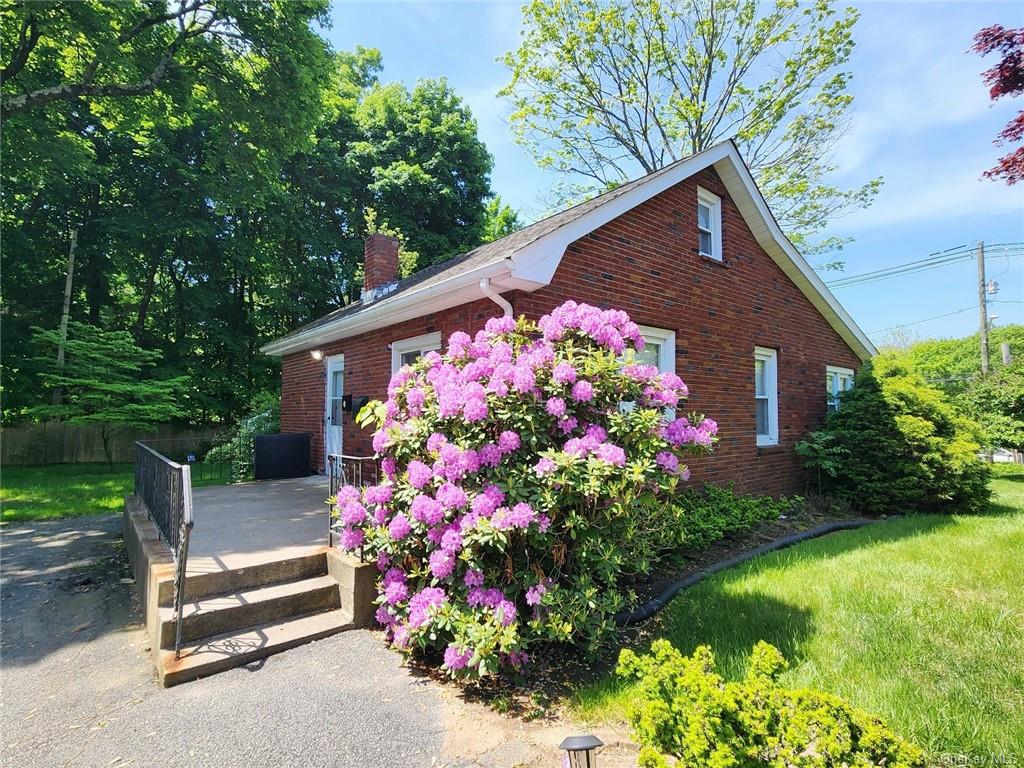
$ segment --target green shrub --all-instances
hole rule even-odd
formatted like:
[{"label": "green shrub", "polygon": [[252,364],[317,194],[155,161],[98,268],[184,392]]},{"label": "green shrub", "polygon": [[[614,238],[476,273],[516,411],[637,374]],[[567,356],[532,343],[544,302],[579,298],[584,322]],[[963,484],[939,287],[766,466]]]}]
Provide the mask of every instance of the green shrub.
[{"label": "green shrub", "polygon": [[851,390],[842,394],[838,410],[830,415],[825,427],[797,446],[797,452],[807,459],[807,467],[818,475],[823,491],[847,501],[856,508],[874,514],[920,511],[976,512],[985,507],[988,498],[986,466],[976,457],[981,446],[978,426],[955,411],[941,391],[927,384],[911,367],[907,360],[895,353],[883,353],[861,369]]},{"label": "green shrub", "polygon": [[698,548],[708,546],[728,534],[749,530],[756,522],[778,519],[779,515],[789,514],[803,502],[799,497],[775,499],[769,496],[737,495],[730,486],[720,487],[707,484],[700,490],[685,490],[677,497],[676,508],[679,521],[676,546]]},{"label": "green shrub", "polygon": [[1003,448],[1024,451],[1024,361],[1019,360],[1008,366],[1000,366],[991,373],[984,375],[980,374],[971,379],[965,390],[956,400],[963,412],[982,426],[985,446],[991,448]]},{"label": "green shrub", "polygon": [[255,441],[256,435],[275,434],[279,432],[280,416],[280,401],[277,396],[268,394],[258,399],[254,405],[254,410],[240,421],[237,433],[229,440],[210,449],[204,458],[206,463],[229,463],[231,467],[231,482],[236,483],[254,480],[253,468]]},{"label": "green shrub", "polygon": [[922,768],[925,764],[922,750],[894,735],[880,719],[856,709],[838,697],[809,689],[793,690],[781,687],[777,678],[787,665],[777,648],[763,642],[754,647],[744,680],[726,683],[716,672],[714,658],[708,646],[697,647],[692,657],[685,657],[665,639],[653,642],[650,654],[640,656],[627,649],[621,652],[617,674],[639,682],[639,691],[627,714],[641,748],[638,763],[642,768],[668,768],[670,757],[686,768],[826,768],[882,766],[889,768]]}]

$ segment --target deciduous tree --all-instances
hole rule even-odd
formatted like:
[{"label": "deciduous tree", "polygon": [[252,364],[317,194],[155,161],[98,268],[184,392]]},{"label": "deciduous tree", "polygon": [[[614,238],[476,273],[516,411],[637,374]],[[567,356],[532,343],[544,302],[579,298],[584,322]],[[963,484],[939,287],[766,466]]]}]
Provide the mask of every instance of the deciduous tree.
[{"label": "deciduous tree", "polygon": [[[105,331],[90,325],[75,322],[70,324],[64,365],[54,363],[56,355],[47,354],[40,378],[45,388],[61,390],[59,402],[32,407],[32,414],[41,419],[55,419],[72,425],[99,425],[108,463],[113,464],[110,441],[118,432],[128,428],[148,430],[181,416],[185,410],[179,402],[185,393],[185,377],[159,378],[152,371],[161,359],[159,353],[141,349],[127,331]],[[58,331],[36,329],[35,342],[48,352],[56,349],[61,340]]]},{"label": "deciduous tree", "polygon": [[993,448],[1003,448],[1024,451],[1024,362],[1019,361],[1010,366],[1001,366],[989,375],[978,375],[969,383],[965,391],[957,400],[958,405],[972,418],[980,424],[984,432],[986,446]]},{"label": "deciduous tree", "polygon": [[[535,0],[524,8],[524,34],[519,48],[503,57],[513,77],[502,93],[511,96],[515,109],[510,120],[518,140],[530,149],[541,166],[555,169],[584,184],[574,191],[588,193],[619,184],[639,173],[650,173],[675,160],[733,137],[787,235],[804,248],[836,215],[871,202],[881,180],[846,190],[826,180],[835,167],[829,154],[847,127],[852,96],[846,91],[851,75],[845,68],[853,48],[853,27],[859,15],[852,8],[838,14],[828,0],[807,4],[778,0],[765,9],[755,0],[688,0],[679,3],[656,0]],[[838,243],[831,240],[816,244],[820,249]]]},{"label": "deciduous tree", "polygon": [[[1004,97],[1020,96],[1024,91],[1024,29],[1008,29],[1000,25],[994,25],[980,30],[975,36],[972,50],[983,56],[992,53],[998,53],[1001,57],[998,63],[983,73],[984,82],[989,86],[990,98],[994,101]],[[1002,178],[1011,185],[1024,180],[1024,146],[1019,146],[1000,159],[998,164],[983,174],[989,178]],[[995,141],[996,146],[1024,142],[1024,110],[1020,110],[1000,133]]]}]

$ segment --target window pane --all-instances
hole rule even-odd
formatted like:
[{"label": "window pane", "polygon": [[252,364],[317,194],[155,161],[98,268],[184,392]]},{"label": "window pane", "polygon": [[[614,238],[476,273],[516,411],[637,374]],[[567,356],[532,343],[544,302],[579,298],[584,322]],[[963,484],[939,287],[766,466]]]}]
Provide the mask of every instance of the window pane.
[{"label": "window pane", "polygon": [[700,244],[699,242],[700,253],[711,256],[714,255],[712,249],[712,238],[710,233],[702,231],[700,233]]},{"label": "window pane", "polygon": [[840,391],[845,391],[851,389],[853,385],[854,381],[853,377],[848,375],[842,375],[840,378]]},{"label": "window pane", "polygon": [[760,397],[756,399],[756,434],[761,435],[769,435],[768,418],[768,399]]},{"label": "window pane", "polygon": [[830,395],[835,393],[837,390],[837,375],[829,371],[826,375],[826,390]]},{"label": "window pane", "polygon": [[336,398],[332,397],[331,402],[331,424],[338,426],[343,423],[342,410],[343,400],[339,397]]},{"label": "window pane", "polygon": [[331,390],[332,397],[341,397],[343,393],[343,371],[332,371]]},{"label": "window pane", "polygon": [[711,209],[706,205],[698,202],[698,228],[705,230],[711,230]]},{"label": "window pane", "polygon": [[765,361],[760,359],[755,359],[755,394],[758,396],[767,396],[767,391],[765,377],[766,370]]},{"label": "window pane", "polygon": [[645,339],[645,345],[643,351],[633,355],[636,363],[648,365],[653,365],[657,367],[661,370],[659,363],[661,346],[659,343],[650,341]]},{"label": "window pane", "polygon": [[402,365],[412,365],[421,357],[421,350],[415,350],[413,351],[406,352],[401,355],[401,361]]}]

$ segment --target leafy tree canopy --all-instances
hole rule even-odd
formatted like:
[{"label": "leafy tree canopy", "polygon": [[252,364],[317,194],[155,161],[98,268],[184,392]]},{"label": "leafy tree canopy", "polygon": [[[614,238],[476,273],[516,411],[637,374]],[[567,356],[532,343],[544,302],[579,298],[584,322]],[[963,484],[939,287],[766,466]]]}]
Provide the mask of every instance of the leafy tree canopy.
[{"label": "leafy tree canopy", "polygon": [[56,363],[56,349],[62,344],[58,331],[36,329],[34,342],[50,353],[39,361],[44,366],[40,378],[46,390],[54,395],[53,402],[34,406],[30,413],[41,419],[54,419],[76,425],[99,424],[108,463],[112,463],[110,440],[117,431],[127,428],[150,429],[182,415],[184,409],[177,399],[184,383],[184,378],[155,378],[152,371],[161,358],[159,353],[141,349],[127,331],[105,331],[86,324],[70,323],[63,364]]},{"label": "leafy tree canopy", "polygon": [[[969,336],[957,339],[932,339],[915,342],[904,349],[915,370],[932,383],[952,395],[960,392],[974,376],[980,374],[980,336],[976,333]],[[996,371],[1002,366],[1000,347],[1001,343],[1009,343],[1012,355],[1018,359],[1024,356],[1024,325],[1008,325],[994,328],[989,333],[989,361],[991,370]]]},{"label": "leafy tree canopy", "polygon": [[[1000,25],[994,25],[981,30],[975,35],[973,50],[983,56],[994,52],[1000,56],[999,62],[983,73],[983,81],[989,86],[990,98],[994,101],[1004,97],[1014,97],[1024,94],[1024,28],[1008,29]],[[995,167],[986,171],[984,175],[989,178],[1003,178],[1007,184],[1013,185],[1024,180],[1024,144],[1004,155]],[[1024,143],[1024,110],[1019,110],[999,134],[994,143],[998,146]]]},{"label": "leafy tree canopy", "polygon": [[986,445],[992,448],[1003,448],[1024,451],[1024,361],[1019,360],[1010,366],[1000,367],[987,376],[979,375],[973,378],[957,401],[966,414],[978,422],[983,429]]},{"label": "leafy tree canopy", "polygon": [[421,267],[483,242],[488,230],[491,158],[476,135],[476,125],[467,107],[444,81],[422,81],[412,88],[380,84],[381,55],[371,48],[333,54],[314,28],[328,22],[326,1],[238,3],[227,0],[177,0],[170,2],[12,3],[3,7],[3,195],[0,222],[3,228],[4,420],[40,416],[29,408],[44,402],[40,362],[28,352],[33,327],[55,328],[60,318],[71,234],[77,230],[70,317],[100,329],[128,331],[138,347],[160,353],[165,375],[182,377],[183,418],[193,423],[231,421],[247,411],[256,397],[278,386],[277,363],[258,352],[261,344],[358,297],[367,210],[402,234]]},{"label": "leafy tree canopy", "polygon": [[502,93],[513,99],[512,126],[520,142],[529,148],[541,166],[563,172],[570,180],[584,182],[568,192],[587,194],[617,185],[639,173],[647,173],[729,138],[734,138],[786,234],[805,249],[838,246],[835,240],[814,243],[813,239],[833,218],[850,209],[868,205],[880,186],[879,179],[847,191],[825,180],[834,167],[828,156],[847,126],[852,97],[846,90],[851,74],[844,70],[854,46],[852,32],[859,14],[851,8],[837,14],[829,0],[808,4],[779,0],[765,7],[753,0],[689,0],[679,3],[620,0],[534,0],[524,7],[524,34],[519,48],[503,57],[513,77]]}]

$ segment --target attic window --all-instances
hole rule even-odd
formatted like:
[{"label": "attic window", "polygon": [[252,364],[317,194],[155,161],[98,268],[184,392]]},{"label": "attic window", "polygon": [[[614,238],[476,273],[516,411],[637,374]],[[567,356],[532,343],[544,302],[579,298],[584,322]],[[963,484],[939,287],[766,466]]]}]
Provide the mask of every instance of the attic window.
[{"label": "attic window", "polygon": [[721,199],[712,193],[698,186],[697,195],[697,218],[700,255],[717,260],[722,261],[721,206]]}]

